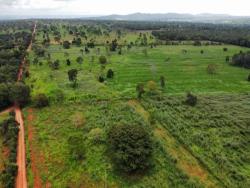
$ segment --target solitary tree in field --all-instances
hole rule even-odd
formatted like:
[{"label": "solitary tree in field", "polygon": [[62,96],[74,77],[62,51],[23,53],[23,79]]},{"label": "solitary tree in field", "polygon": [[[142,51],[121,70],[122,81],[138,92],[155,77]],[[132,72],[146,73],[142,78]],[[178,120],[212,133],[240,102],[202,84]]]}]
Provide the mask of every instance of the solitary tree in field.
[{"label": "solitary tree in field", "polygon": [[107,73],[107,78],[113,78],[114,77],[114,73],[112,69],[109,69]]},{"label": "solitary tree in field", "polygon": [[63,46],[65,49],[69,49],[70,47],[70,42],[69,41],[65,41],[63,42]]},{"label": "solitary tree in field", "polygon": [[143,127],[145,126],[134,124],[136,125],[122,125],[114,126],[110,131],[108,135],[108,144],[110,152],[112,152],[112,160],[115,165],[115,167],[123,173],[131,174],[145,172],[151,166],[152,148],[152,143],[149,132]]},{"label": "solitary tree in field", "polygon": [[67,59],[66,62],[69,67],[71,64],[71,63],[70,59]]},{"label": "solitary tree in field", "polygon": [[79,57],[77,57],[76,61],[78,62],[76,63],[82,64],[83,63],[83,59],[80,55]]},{"label": "solitary tree in field", "polygon": [[104,56],[100,56],[99,60],[100,64],[106,64],[107,62],[107,58]]},{"label": "solitary tree in field", "polygon": [[75,88],[77,84],[77,76],[78,72],[77,69],[72,69],[68,71],[68,75],[69,81],[73,83],[73,85],[71,85]]}]

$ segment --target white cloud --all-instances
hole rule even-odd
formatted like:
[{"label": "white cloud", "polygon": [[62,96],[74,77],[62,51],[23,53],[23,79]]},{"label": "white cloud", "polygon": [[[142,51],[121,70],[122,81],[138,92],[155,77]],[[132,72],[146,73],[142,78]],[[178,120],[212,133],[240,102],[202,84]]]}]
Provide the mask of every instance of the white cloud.
[{"label": "white cloud", "polygon": [[125,14],[137,12],[154,13],[165,13],[169,12],[186,13],[190,13],[194,14],[201,13],[217,13],[239,15],[250,15],[250,1],[248,0],[190,0],[144,0],[146,1],[138,0],[0,0],[0,9],[1,15],[8,14],[43,14],[72,14],[76,15],[83,14],[114,14],[112,13],[120,14]]}]

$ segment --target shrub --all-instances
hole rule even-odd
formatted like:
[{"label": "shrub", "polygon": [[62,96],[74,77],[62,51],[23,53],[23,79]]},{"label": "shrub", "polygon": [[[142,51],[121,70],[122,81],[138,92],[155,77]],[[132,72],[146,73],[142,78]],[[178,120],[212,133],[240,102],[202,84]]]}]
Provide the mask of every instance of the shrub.
[{"label": "shrub", "polygon": [[63,44],[63,48],[68,49],[70,48],[70,42],[68,41],[64,41]]},{"label": "shrub", "polygon": [[106,64],[107,62],[107,58],[104,56],[100,56],[99,59],[100,64]]},{"label": "shrub", "polygon": [[117,169],[119,169],[121,172],[130,174],[138,172],[145,172],[150,166],[152,151],[152,142],[149,133],[140,125],[120,125],[113,127],[110,131],[108,135],[108,140],[110,152],[112,153],[111,157]]},{"label": "shrub", "polygon": [[109,69],[107,73],[107,78],[113,78],[114,77],[114,73],[112,69]]},{"label": "shrub", "polygon": [[213,64],[209,64],[207,67],[207,73],[210,74],[216,74],[216,65]]},{"label": "shrub", "polygon": [[232,58],[232,65],[246,68],[250,69],[250,52],[246,52],[248,53],[243,53],[235,54]]},{"label": "shrub", "polygon": [[250,75],[249,73],[247,80],[250,82]]},{"label": "shrub", "polygon": [[88,137],[92,143],[93,142],[95,144],[103,143],[105,141],[104,132],[102,129],[98,128],[95,128],[93,129],[89,132]]},{"label": "shrub", "polygon": [[44,94],[39,94],[35,96],[34,99],[34,103],[35,107],[39,108],[43,108],[44,107],[49,106],[49,101],[46,95]]},{"label": "shrub", "polygon": [[103,76],[99,76],[98,78],[99,82],[103,83],[105,80]]},{"label": "shrub", "polygon": [[194,106],[197,104],[197,97],[189,92],[188,94],[187,92],[186,101],[185,102],[187,105]]},{"label": "shrub", "polygon": [[223,48],[223,51],[226,52],[228,51],[228,48]]}]

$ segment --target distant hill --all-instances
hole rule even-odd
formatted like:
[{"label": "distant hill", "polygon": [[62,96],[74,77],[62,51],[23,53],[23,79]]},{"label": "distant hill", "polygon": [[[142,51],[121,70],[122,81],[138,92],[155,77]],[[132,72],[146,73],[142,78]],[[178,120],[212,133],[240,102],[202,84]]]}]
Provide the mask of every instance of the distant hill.
[{"label": "distant hill", "polygon": [[104,20],[114,20],[135,21],[160,21],[164,22],[169,21],[193,22],[199,22],[218,23],[225,23],[246,24],[250,24],[250,17],[238,16],[234,16],[223,14],[199,14],[195,15],[191,14],[182,14],[174,13],[158,14],[138,13],[133,13],[135,14],[121,15],[114,15],[116,14],[105,16],[94,17],[90,17],[87,19]]}]

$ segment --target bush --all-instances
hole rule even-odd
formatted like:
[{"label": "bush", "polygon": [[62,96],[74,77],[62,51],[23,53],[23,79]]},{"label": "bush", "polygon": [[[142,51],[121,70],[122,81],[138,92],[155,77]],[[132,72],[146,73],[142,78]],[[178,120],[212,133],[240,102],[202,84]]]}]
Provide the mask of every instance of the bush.
[{"label": "bush", "polygon": [[232,64],[233,66],[237,66],[246,68],[250,69],[250,52],[246,52],[248,53],[243,53],[235,54],[232,58]]},{"label": "bush", "polygon": [[213,64],[209,64],[207,67],[207,73],[210,74],[216,74],[216,65]]},{"label": "bush", "polygon": [[250,75],[249,73],[247,80],[250,82]]},{"label": "bush", "polygon": [[194,106],[197,104],[197,97],[189,92],[188,94],[187,92],[186,101],[185,102],[187,105]]},{"label": "bush", "polygon": [[100,56],[99,59],[100,64],[106,64],[107,62],[107,58],[104,56]]},{"label": "bush", "polygon": [[152,153],[152,142],[149,134],[142,126],[138,125],[119,125],[112,128],[109,133],[108,136],[109,149],[112,154],[111,156],[114,163],[117,169],[124,173],[130,174],[140,172],[145,172],[150,166],[151,159]]},{"label": "bush", "polygon": [[22,106],[27,104],[30,100],[30,88],[28,86],[21,82],[18,82],[14,84],[10,87],[10,94],[11,92],[10,99],[12,103],[16,103],[15,102]]},{"label": "bush", "polygon": [[69,49],[70,47],[70,42],[69,41],[65,41],[63,42],[63,46],[65,49]]},{"label": "bush", "polygon": [[34,97],[34,103],[35,107],[39,108],[43,108],[44,107],[49,106],[49,101],[46,95],[44,94],[38,94],[38,95]]},{"label": "bush", "polygon": [[103,76],[99,76],[98,78],[99,82],[103,83],[105,80]]},{"label": "bush", "polygon": [[96,129],[93,129],[89,132],[88,137],[88,139],[95,144],[103,143],[105,141],[104,132],[103,130],[99,128],[94,128]]},{"label": "bush", "polygon": [[107,78],[113,78],[114,77],[114,73],[112,69],[109,69],[107,73]]}]

